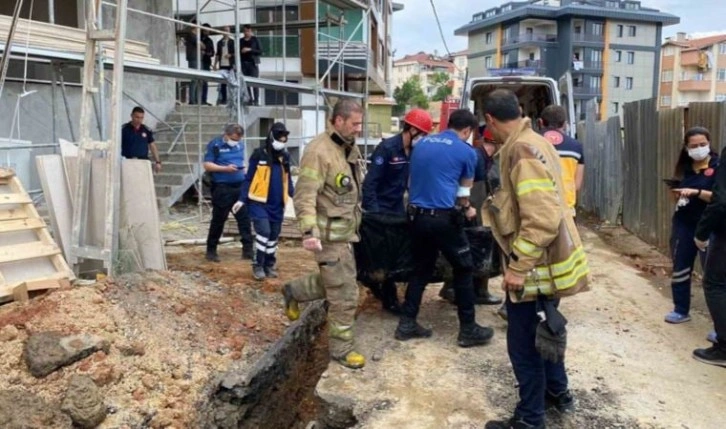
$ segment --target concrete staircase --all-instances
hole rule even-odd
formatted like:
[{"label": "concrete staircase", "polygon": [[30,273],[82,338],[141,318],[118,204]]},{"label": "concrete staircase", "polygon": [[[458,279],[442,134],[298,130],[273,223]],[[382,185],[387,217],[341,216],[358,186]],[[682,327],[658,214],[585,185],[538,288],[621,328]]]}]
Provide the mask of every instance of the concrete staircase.
[{"label": "concrete staircase", "polygon": [[[155,138],[162,162],[162,172],[154,176],[158,207],[164,211],[172,206],[198,179],[202,170],[201,164],[208,142],[222,134],[225,126],[229,121],[229,114],[225,107],[215,106],[201,106],[201,112],[197,106],[180,105],[166,119],[167,123],[175,129],[170,129],[162,124],[156,125]],[[253,137],[264,135],[267,130],[260,130],[260,118],[273,120],[284,117],[283,107],[273,106],[251,106],[245,108],[246,136]],[[301,115],[300,109],[287,107],[287,119],[299,119]],[[259,139],[247,143],[248,156],[251,148],[259,144]],[[198,134],[201,127],[201,140]]]}]

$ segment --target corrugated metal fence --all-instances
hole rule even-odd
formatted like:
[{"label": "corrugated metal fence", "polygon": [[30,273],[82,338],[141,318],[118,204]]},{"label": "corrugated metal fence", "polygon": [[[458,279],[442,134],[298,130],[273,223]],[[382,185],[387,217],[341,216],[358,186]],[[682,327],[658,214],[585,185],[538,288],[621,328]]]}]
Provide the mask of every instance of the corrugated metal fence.
[{"label": "corrugated metal fence", "polygon": [[607,122],[597,123],[588,119],[577,128],[585,149],[586,165],[585,187],[580,197],[580,206],[606,220],[615,223],[622,206],[622,225],[645,241],[664,250],[668,248],[674,202],[663,180],[672,177],[675,165],[683,144],[683,136],[686,129],[697,125],[704,126],[711,131],[714,149],[723,149],[726,136],[726,102],[691,103],[690,106],[658,111],[655,98],[625,104],[623,129],[621,133],[618,118],[610,118]]}]

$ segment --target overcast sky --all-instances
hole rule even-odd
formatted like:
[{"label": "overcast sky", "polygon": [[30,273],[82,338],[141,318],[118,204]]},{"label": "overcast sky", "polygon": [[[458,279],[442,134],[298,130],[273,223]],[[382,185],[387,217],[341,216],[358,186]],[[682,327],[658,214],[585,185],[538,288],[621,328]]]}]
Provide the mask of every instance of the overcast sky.
[{"label": "overcast sky", "polygon": [[[394,12],[393,31],[393,47],[396,51],[395,58],[420,51],[432,52],[436,49],[439,54],[446,54],[445,49],[437,28],[431,5],[430,0],[395,0],[404,4],[404,11]],[[680,25],[664,27],[664,37],[674,35],[679,31],[694,33],[726,32],[723,10],[723,0],[641,0],[643,6],[653,8],[679,16],[681,20]],[[473,14],[507,2],[507,0],[434,0],[449,50],[452,52],[467,49],[467,38],[453,35],[454,30],[469,22]]]}]

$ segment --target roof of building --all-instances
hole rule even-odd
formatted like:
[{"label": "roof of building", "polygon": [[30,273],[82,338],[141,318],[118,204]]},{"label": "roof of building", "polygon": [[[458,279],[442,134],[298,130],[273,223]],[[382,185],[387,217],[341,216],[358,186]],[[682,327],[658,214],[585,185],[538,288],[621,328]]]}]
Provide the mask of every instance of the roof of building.
[{"label": "roof of building", "polygon": [[[470,22],[455,30],[454,35],[468,35],[470,32],[489,27],[502,23],[513,22],[528,18],[535,18],[555,20],[559,18],[570,16],[617,19],[616,20],[655,23],[659,23],[663,25],[672,25],[680,23],[680,17],[654,9],[641,7],[639,1],[621,0],[609,0],[613,1],[620,1],[619,7],[606,7],[606,0],[564,0],[548,5],[540,0],[529,0],[527,1],[511,2],[505,3],[498,7],[474,14]],[[626,8],[626,5],[633,5],[637,3],[637,8]]]},{"label": "roof of building", "polygon": [[719,43],[726,42],[726,33],[707,37],[693,39],[679,40],[675,39],[667,40],[662,46],[670,45],[681,46],[683,51],[689,51],[698,50],[712,46]]},{"label": "roof of building", "polygon": [[371,95],[368,100],[368,103],[374,105],[396,105],[396,101],[394,99],[385,97],[386,96],[375,95]]},{"label": "roof of building", "polygon": [[406,55],[404,57],[394,61],[393,65],[395,66],[404,63],[417,63],[431,67],[435,67],[446,68],[453,71],[455,66],[450,62],[443,59],[439,59],[422,51],[415,54]]}]

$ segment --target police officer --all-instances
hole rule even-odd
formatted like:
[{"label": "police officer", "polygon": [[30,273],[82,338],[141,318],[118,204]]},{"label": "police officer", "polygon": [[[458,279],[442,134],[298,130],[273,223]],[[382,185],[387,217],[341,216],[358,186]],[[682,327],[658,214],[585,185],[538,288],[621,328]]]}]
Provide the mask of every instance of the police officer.
[{"label": "police officer", "polygon": [[[224,135],[216,138],[208,143],[203,165],[205,171],[210,172],[212,177],[212,216],[207,241],[206,259],[215,262],[220,261],[217,251],[218,244],[224,229],[224,225],[234,205],[237,201],[245,177],[244,168],[245,153],[244,144],[241,140],[244,135],[244,129],[236,123],[225,126]],[[250,219],[246,207],[242,207],[235,215],[243,247],[242,254],[242,259],[253,259],[253,248]]]},{"label": "police officer", "polygon": [[356,266],[351,243],[359,241],[358,232],[361,216],[360,197],[361,169],[362,156],[356,145],[356,135],[361,131],[363,109],[355,101],[343,99],[334,106],[331,118],[331,129],[315,137],[305,149],[300,166],[300,173],[293,200],[303,237],[303,247],[314,253],[320,272],[291,281],[283,287],[286,315],[293,321],[299,317],[298,303],[321,299],[325,299],[329,302],[328,317],[329,349],[332,358],[346,367],[355,369],[365,366],[365,357],[355,350],[353,328],[358,299],[358,288],[356,280]]},{"label": "police officer", "polygon": [[[423,109],[417,108],[408,112],[403,119],[403,131],[396,135],[381,142],[371,156],[371,161],[362,186],[363,198],[363,208],[366,213],[400,216],[405,216],[404,197],[408,187],[409,169],[409,159],[413,145],[433,129],[433,122],[429,113]],[[371,291],[382,301],[383,308],[395,314],[400,313],[400,309],[395,282],[388,278],[378,288],[374,286]]]},{"label": "police officer", "polygon": [[131,115],[131,121],[125,124],[122,128],[122,157],[129,159],[149,159],[148,153],[150,149],[154,160],[154,171],[158,174],[161,170],[162,164],[159,155],[158,149],[155,143],[152,130],[143,124],[145,113],[143,108],[137,106],[133,108]]},{"label": "police officer", "polygon": [[476,152],[466,142],[478,125],[476,118],[467,108],[453,111],[449,119],[447,132],[423,138],[417,145],[411,156],[410,201],[408,212],[412,222],[413,235],[412,242],[415,267],[412,278],[408,285],[400,319],[395,335],[398,340],[405,340],[432,336],[432,331],[419,325],[416,320],[426,284],[430,281],[439,250],[452,266],[460,327],[458,338],[459,347],[467,347],[485,344],[493,337],[493,329],[478,325],[475,320],[474,295],[472,280],[473,261],[464,229],[464,218],[473,219],[477,213],[469,201],[477,160]]}]

